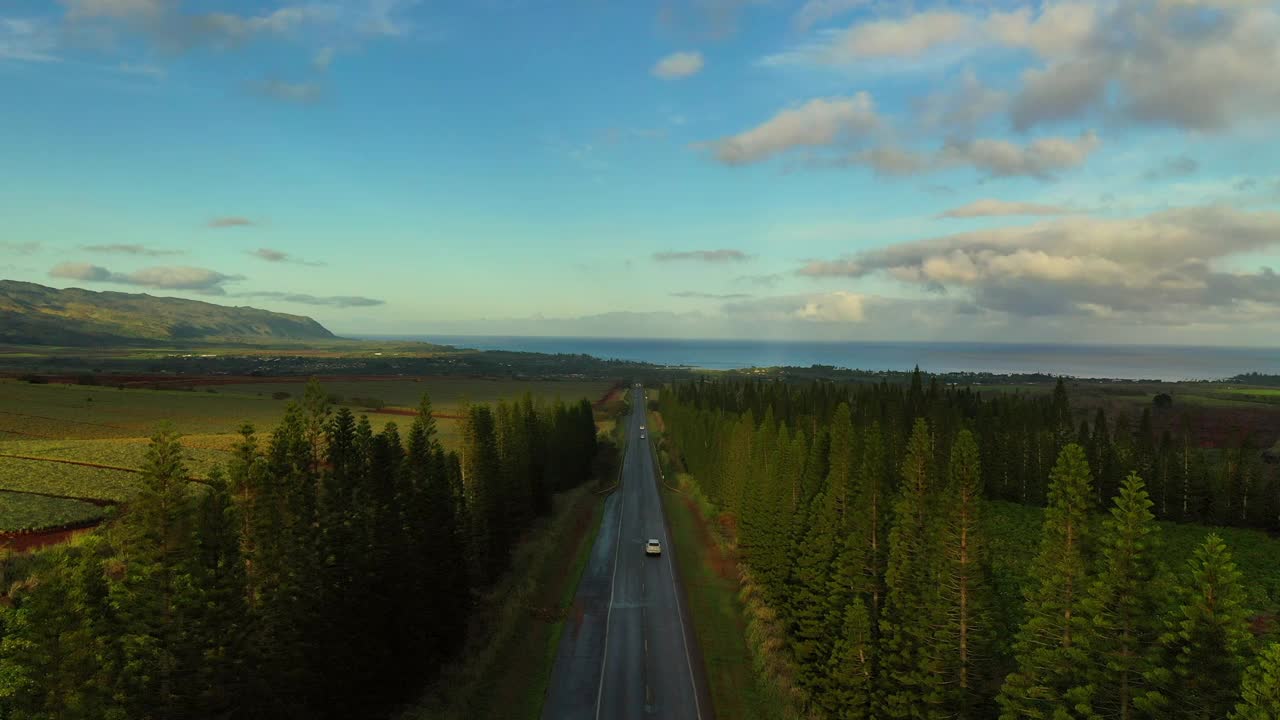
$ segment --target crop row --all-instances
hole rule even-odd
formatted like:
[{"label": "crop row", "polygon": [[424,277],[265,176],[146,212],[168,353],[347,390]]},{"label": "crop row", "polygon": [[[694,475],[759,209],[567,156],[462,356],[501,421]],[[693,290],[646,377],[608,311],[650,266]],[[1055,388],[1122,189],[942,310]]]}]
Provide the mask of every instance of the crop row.
[{"label": "crop row", "polygon": [[[75,461],[122,468],[139,469],[144,465],[149,442],[148,438],[119,438],[115,439],[20,440],[0,443],[0,455],[14,455]],[[228,456],[226,452],[206,447],[189,447],[184,441],[184,458],[190,475],[197,477],[206,477],[215,466],[226,462]]]},{"label": "crop row", "polygon": [[43,493],[68,497],[120,501],[128,500],[140,489],[140,477],[135,473],[44,461],[0,457],[0,490]]},{"label": "crop row", "polygon": [[0,532],[18,532],[71,527],[103,518],[109,509],[81,501],[20,493],[0,491]]}]

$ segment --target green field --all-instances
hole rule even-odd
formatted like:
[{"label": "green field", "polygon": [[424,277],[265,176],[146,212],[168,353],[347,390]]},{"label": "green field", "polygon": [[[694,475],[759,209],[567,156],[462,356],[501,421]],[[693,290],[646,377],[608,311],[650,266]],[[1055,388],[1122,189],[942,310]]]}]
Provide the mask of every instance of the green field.
[{"label": "green field", "polygon": [[19,531],[40,529],[58,526],[69,526],[99,519],[105,516],[107,512],[105,508],[81,501],[19,493],[0,491],[0,531]]},{"label": "green field", "polygon": [[[1183,572],[1196,547],[1212,532],[1222,537],[1243,576],[1248,608],[1257,613],[1280,614],[1280,540],[1257,530],[1164,522],[1158,522],[1168,569],[1178,573]],[[994,577],[1002,604],[1009,603],[1015,612],[1020,611],[1021,601],[1020,589],[1027,580],[1026,572],[1038,549],[1038,541],[1029,543],[1026,538],[1039,538],[1043,509],[1008,502],[992,501],[986,505],[985,523],[990,537],[990,554]],[[1093,518],[1099,526],[1103,515],[1098,512]]]},{"label": "green field", "polygon": [[119,502],[127,500],[138,491],[140,477],[134,473],[35,460],[8,458],[0,458],[0,490],[45,494],[76,498],[93,499]]},{"label": "green field", "polygon": [[[111,468],[136,469],[142,467],[149,438],[162,423],[171,424],[181,435],[191,476],[202,478],[225,460],[238,437],[237,429],[247,421],[265,436],[281,419],[291,399],[300,398],[306,386],[304,382],[242,382],[183,389],[118,388],[104,385],[34,384],[15,380],[0,380],[0,490],[119,502],[128,500],[138,488],[138,475]],[[415,408],[424,392],[431,394],[438,415],[456,415],[466,403],[487,403],[520,397],[528,392],[541,401],[589,399],[596,402],[612,385],[604,381],[432,378],[404,378],[327,382],[322,387],[357,414],[367,414],[376,428],[392,421],[404,429],[413,419],[403,414],[370,412],[352,399],[375,398],[391,408]],[[50,507],[46,528],[67,523],[52,504],[33,503],[20,520],[0,520],[0,532],[29,528],[35,507]],[[440,416],[437,425],[443,445],[455,448],[460,438],[457,420]],[[67,461],[106,466],[99,468],[54,461]]]}]

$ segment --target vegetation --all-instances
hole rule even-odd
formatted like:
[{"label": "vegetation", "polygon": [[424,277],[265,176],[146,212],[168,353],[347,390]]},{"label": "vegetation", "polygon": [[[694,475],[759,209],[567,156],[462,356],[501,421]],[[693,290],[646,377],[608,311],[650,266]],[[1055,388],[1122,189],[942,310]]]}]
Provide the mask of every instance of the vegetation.
[{"label": "vegetation", "polygon": [[696,486],[681,478],[681,492],[662,492],[662,501],[670,525],[672,550],[676,553],[682,581],[688,593],[695,633],[706,667],[710,693],[718,717],[752,720],[773,720],[783,717],[782,688],[773,675],[773,684],[755,669],[760,663],[749,647],[748,638],[753,629],[747,626],[748,611],[741,597],[733,563],[725,557],[705,522],[706,517],[700,512]]},{"label": "vegetation", "polygon": [[478,596],[500,579],[521,534],[550,509],[552,494],[581,485],[591,476],[598,447],[590,403],[539,405],[529,397],[517,403],[469,407],[461,452],[446,452],[437,439],[430,405],[425,397],[404,436],[393,422],[376,432],[368,420],[329,406],[324,391],[314,383],[264,443],[248,425],[224,471],[215,473],[205,492],[188,493],[183,449],[170,429],[155,434],[139,479],[140,487],[120,519],[79,544],[46,553],[0,604],[0,717],[254,718],[365,717],[412,695],[460,650]]},{"label": "vegetation", "polygon": [[0,490],[54,495],[69,498],[113,501],[118,502],[128,500],[142,488],[137,473],[28,459],[0,458]]},{"label": "vegetation", "polygon": [[[0,533],[36,530],[54,527],[70,527],[94,521],[105,516],[107,510],[100,506],[69,499],[0,491]],[[5,543],[0,538],[0,547]]]},{"label": "vegetation", "polygon": [[[1149,411],[1134,422],[1099,411],[1079,425],[1063,384],[1048,394],[982,396],[967,389],[945,389],[916,375],[907,386],[705,382],[670,386],[660,400],[666,455],[688,472],[741,551],[742,574],[757,581],[787,640],[778,648],[796,668],[798,687],[790,696],[792,712],[814,718],[1073,717],[1225,717],[1245,695],[1244,674],[1254,661],[1253,627],[1261,633],[1280,601],[1275,560],[1278,543],[1255,530],[1225,528],[1239,548],[1184,522],[1206,520],[1258,528],[1276,529],[1280,485],[1246,445],[1208,451],[1174,433],[1155,438]],[[1251,574],[1247,589],[1232,557],[1238,552]]]},{"label": "vegetation", "polygon": [[195,341],[289,339],[322,340],[334,338],[333,334],[311,318],[245,307],[231,307],[191,300],[115,292],[97,292],[73,288],[61,290],[27,282],[0,280],[0,342],[48,345],[89,345],[161,340]]}]

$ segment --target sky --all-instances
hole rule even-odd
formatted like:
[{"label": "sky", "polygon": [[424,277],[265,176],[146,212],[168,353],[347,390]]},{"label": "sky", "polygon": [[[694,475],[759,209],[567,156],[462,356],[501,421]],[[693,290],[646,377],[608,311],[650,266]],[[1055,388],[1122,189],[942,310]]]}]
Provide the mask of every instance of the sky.
[{"label": "sky", "polygon": [[493,334],[851,340],[936,340],[1280,346],[1280,88],[1280,3],[1251,0],[954,1],[882,0],[333,0],[325,1],[5,0],[0,15],[0,277],[57,286],[168,295],[310,315],[340,334]]}]

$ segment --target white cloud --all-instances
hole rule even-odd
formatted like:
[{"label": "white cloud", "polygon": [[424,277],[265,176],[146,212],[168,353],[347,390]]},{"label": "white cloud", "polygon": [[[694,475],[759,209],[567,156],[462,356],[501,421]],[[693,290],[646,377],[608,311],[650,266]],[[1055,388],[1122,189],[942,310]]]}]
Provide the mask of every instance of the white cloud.
[{"label": "white cloud", "polygon": [[144,63],[135,63],[123,62],[116,66],[118,71],[127,74],[147,77],[157,80],[162,80],[168,75],[165,69],[155,65]]},{"label": "white cloud", "polygon": [[1249,272],[1219,266],[1225,261],[1280,246],[1280,212],[1249,213],[1218,206],[1172,210],[1128,219],[1068,218],[1022,226],[982,230],[897,244],[829,261],[811,261],[797,272],[812,278],[859,278],[877,273],[928,290],[959,289],[985,310],[1023,316],[1088,315],[1168,324],[1186,322],[1236,306],[1280,315],[1280,277],[1267,267]]},{"label": "white cloud", "polygon": [[72,19],[99,17],[126,18],[156,16],[160,15],[169,10],[168,4],[163,0],[62,0],[63,4],[68,7],[67,16]]},{"label": "white cloud", "polygon": [[39,251],[41,246],[38,242],[25,242],[19,243],[4,241],[0,241],[0,247],[6,254],[25,255],[32,254]]},{"label": "white cloud", "polygon": [[986,198],[977,200],[960,207],[950,209],[938,215],[943,218],[965,218],[999,216],[1038,215],[1064,215],[1074,213],[1071,209],[1061,206],[1027,202],[1006,201],[997,199]]},{"label": "white cloud", "polygon": [[709,143],[716,159],[725,164],[736,165],[757,162],[798,147],[830,145],[842,139],[863,137],[875,131],[881,124],[870,95],[865,92],[860,92],[850,97],[817,98],[795,108],[783,110],[767,121],[747,131]]},{"label": "white cloud", "polygon": [[225,274],[203,268],[184,266],[143,268],[129,273],[113,272],[104,267],[82,262],[63,262],[49,270],[50,277],[88,282],[103,282],[169,290],[185,290],[208,295],[225,295],[224,283],[242,280],[242,276]]},{"label": "white cloud", "polygon": [[110,254],[119,254],[143,256],[160,256],[185,254],[185,250],[173,250],[147,247],[139,244],[102,244],[98,245],[89,245],[81,246],[81,250],[88,252]]},{"label": "white cloud", "polygon": [[1100,141],[1095,133],[1087,132],[1076,138],[1049,137],[1037,139],[1026,145],[1019,145],[1005,140],[985,139],[950,144],[943,149],[940,157],[943,164],[961,164],[970,165],[995,177],[1016,176],[1027,176],[1045,179],[1060,171],[1074,168],[1083,164],[1099,145]]},{"label": "white cloud", "polygon": [[968,166],[988,177],[1030,177],[1042,180],[1053,179],[1057,173],[1081,166],[1101,143],[1094,133],[1086,133],[1077,138],[1047,137],[1034,140],[1026,144],[987,138],[963,141],[954,139],[935,151],[920,151],[889,145],[858,151],[842,156],[812,159],[808,163],[816,166],[839,167],[866,166],[883,176],[907,176]]},{"label": "white cloud", "polygon": [[917,103],[917,111],[924,126],[928,129],[942,130],[950,134],[967,134],[990,118],[1003,112],[1008,104],[1008,96],[1005,92],[988,87],[979,80],[972,69],[966,69],[961,75],[959,81],[947,90],[931,94]]},{"label": "white cloud", "polygon": [[814,25],[821,23],[875,2],[875,0],[807,0],[803,6],[797,11],[792,20],[794,28],[800,32],[806,31]]},{"label": "white cloud", "polygon": [[704,58],[700,52],[693,51],[691,52],[678,52],[665,56],[656,63],[651,70],[653,76],[664,79],[676,79],[694,76],[704,68]]},{"label": "white cloud", "polygon": [[28,62],[54,62],[60,59],[56,54],[56,42],[54,33],[46,21],[38,19],[8,18],[0,17],[0,60],[14,60]]},{"label": "white cloud", "polygon": [[308,294],[276,291],[234,293],[231,297],[242,298],[252,298],[271,299],[289,303],[342,308],[371,307],[385,304],[384,300],[359,296],[316,296]]},{"label": "white cloud", "polygon": [[255,94],[281,101],[300,104],[309,104],[317,101],[323,96],[323,88],[317,83],[306,82],[302,83],[291,83],[274,79],[270,79],[253,83],[250,87]]},{"label": "white cloud", "polygon": [[313,57],[312,62],[313,67],[322,72],[328,70],[335,56],[335,49],[332,47],[324,47],[317,51]]},{"label": "white cloud", "polygon": [[724,306],[724,312],[730,316],[746,317],[759,322],[798,321],[826,323],[860,323],[866,319],[866,296],[844,291],[837,291],[828,293],[781,296],[729,303]]},{"label": "white cloud", "polygon": [[[839,32],[825,31],[799,45],[762,58],[762,65],[859,65],[878,58],[911,59],[931,57],[942,67],[981,59],[984,52],[1018,50],[1028,55],[1019,83],[1013,90],[1009,116],[1018,130],[1096,116],[1103,119],[1208,132],[1223,132],[1242,123],[1275,121],[1280,115],[1280,8],[1270,1],[1114,0],[1099,3],[1066,0],[1006,11],[968,11],[928,10],[888,19],[862,20]],[[881,63],[874,66],[879,74],[914,68],[917,63]]]},{"label": "white cloud", "polygon": [[749,255],[740,250],[732,249],[719,249],[715,250],[705,250],[662,252],[654,253],[653,259],[660,262],[683,261],[698,261],[712,263],[743,262],[750,259]]},{"label": "white cloud", "polygon": [[826,62],[841,63],[876,58],[904,58],[916,57],[940,45],[955,42],[970,33],[972,18],[959,13],[944,11],[926,11],[898,20],[875,20],[856,24],[833,38],[821,59]]},{"label": "white cloud", "polygon": [[279,250],[268,248],[259,248],[248,253],[251,256],[264,261],[272,263],[289,263],[316,267],[323,266],[324,263],[316,261],[309,261]]}]

